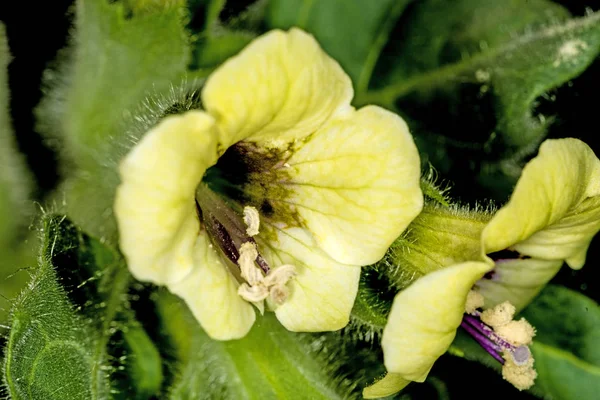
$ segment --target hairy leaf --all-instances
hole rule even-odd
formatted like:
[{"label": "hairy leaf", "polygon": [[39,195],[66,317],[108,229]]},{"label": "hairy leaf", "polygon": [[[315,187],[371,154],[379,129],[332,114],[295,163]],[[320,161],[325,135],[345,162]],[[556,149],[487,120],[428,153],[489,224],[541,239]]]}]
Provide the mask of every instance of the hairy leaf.
[{"label": "hairy leaf", "polygon": [[127,4],[105,0],[77,0],[76,5],[75,34],[72,47],[62,54],[60,71],[48,71],[45,84],[51,88],[38,110],[39,126],[48,136],[59,139],[64,147],[63,162],[70,161],[62,167],[70,179],[66,189],[66,205],[70,217],[85,230],[97,237],[114,238],[115,227],[112,209],[114,190],[118,182],[116,170],[118,162],[143,132],[136,131],[132,119],[149,95],[167,94],[184,79],[190,58],[189,38],[184,29],[184,8],[181,1],[166,1],[149,6],[141,0]]},{"label": "hairy leaf", "polygon": [[118,253],[83,233],[63,216],[45,216],[41,228],[42,247],[38,266],[27,287],[15,302],[11,311],[11,328],[5,353],[4,379],[9,395],[14,399],[66,399],[147,398],[161,390],[162,374],[158,352],[141,327],[132,318],[131,312],[127,308],[126,297],[129,275]]},{"label": "hairy leaf", "polygon": [[164,291],[160,291],[156,299],[156,303],[161,322],[162,330],[167,334],[174,346],[174,356],[177,361],[178,375],[170,391],[170,399],[214,399],[219,398],[252,399],[269,399],[290,398],[295,394],[312,399],[336,399],[347,398],[348,388],[342,383],[333,379],[330,374],[339,363],[334,360],[325,363],[326,354],[319,354],[309,346],[309,342],[301,335],[287,331],[270,312],[257,318],[257,322],[248,335],[240,340],[223,342],[211,340],[202,330],[185,305],[180,300]]},{"label": "hairy leaf", "polygon": [[465,170],[479,176],[480,183],[490,188],[503,200],[520,172],[520,162],[535,151],[544,138],[553,115],[538,115],[536,109],[540,97],[581,74],[597,56],[600,50],[600,14],[570,19],[568,12],[553,2],[542,0],[526,1],[462,0],[451,2],[440,0],[427,0],[417,3],[403,17],[377,67],[373,90],[357,99],[358,104],[376,103],[401,112],[408,118],[425,161],[431,161],[437,169],[462,185],[462,190],[469,191],[473,178]]}]

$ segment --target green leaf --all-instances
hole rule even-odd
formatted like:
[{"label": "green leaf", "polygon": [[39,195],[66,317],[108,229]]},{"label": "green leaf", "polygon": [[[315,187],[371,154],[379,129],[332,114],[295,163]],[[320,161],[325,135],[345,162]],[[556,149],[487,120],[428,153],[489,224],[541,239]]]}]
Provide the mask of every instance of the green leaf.
[{"label": "green leaf", "polygon": [[[85,235],[63,216],[45,216],[42,225],[42,245],[38,268],[32,275],[30,283],[15,302],[11,311],[11,328],[5,351],[4,378],[8,392],[12,399],[68,399],[147,398],[159,391],[163,375],[156,372],[156,364],[160,368],[158,353],[139,325],[132,318],[132,313],[127,309],[126,295],[130,277],[119,254],[89,236]],[[146,376],[139,377],[139,370],[151,372]],[[153,377],[155,382],[146,382],[148,376]],[[119,375],[120,370],[127,371],[127,375]]]},{"label": "green leaf", "polygon": [[211,35],[201,38],[195,46],[194,55],[193,67],[213,70],[219,65],[227,59],[233,56],[243,49],[250,41],[256,37],[256,34],[248,31],[237,31],[219,27]]},{"label": "green leaf", "polygon": [[409,119],[411,128],[416,133],[418,147],[440,172],[447,174],[459,170],[462,175],[450,176],[460,183],[466,169],[481,174],[480,181],[487,186],[497,186],[504,197],[520,173],[520,161],[535,151],[545,135],[553,116],[537,115],[536,106],[543,95],[581,74],[597,56],[600,50],[600,14],[570,19],[567,11],[553,2],[542,0],[523,1],[465,0],[450,2],[443,0],[427,0],[418,3],[403,18],[403,24],[396,30],[377,67],[372,91],[356,99],[359,104],[375,103],[401,112]]},{"label": "green leaf", "polygon": [[563,287],[551,285],[547,287],[533,303],[525,309],[523,315],[537,330],[532,351],[536,361],[535,366],[539,375],[534,389],[545,394],[554,399],[574,399],[591,400],[597,398],[600,391],[600,324],[600,308],[597,303],[581,294]]},{"label": "green leaf", "polygon": [[145,2],[133,2],[130,8],[121,3],[104,0],[77,0],[73,47],[62,55],[62,69],[46,73],[46,83],[51,89],[38,109],[39,128],[50,137],[59,139],[64,149],[63,168],[69,180],[66,186],[66,205],[69,216],[86,231],[97,237],[114,238],[115,226],[112,210],[114,191],[118,182],[117,163],[144,131],[137,129],[140,123],[147,125],[149,120],[155,121],[159,116],[138,112],[145,106],[144,101],[153,96],[166,103],[185,79],[193,81],[194,75],[186,77],[187,67],[190,61],[189,35],[184,30],[185,8],[182,1],[160,2],[151,7],[144,6]]},{"label": "green leaf", "polygon": [[5,354],[4,379],[9,393],[12,399],[91,399],[108,396],[109,388],[103,361],[95,357],[95,346],[98,338],[82,318],[75,313],[64,291],[57,283],[57,277],[53,265],[54,259],[68,252],[70,243],[65,243],[61,238],[61,232],[56,230],[56,224],[48,220],[44,227],[45,235],[39,267],[33,276],[28,287],[16,301],[11,312],[11,329]]},{"label": "green leaf", "polygon": [[227,59],[240,52],[252,39],[256,38],[262,27],[264,17],[266,1],[260,0],[256,1],[239,14],[227,21],[220,21],[219,16],[225,6],[225,0],[209,0],[205,6],[205,22],[204,27],[198,39],[194,44],[193,59],[191,63],[191,68],[201,69],[207,73],[213,70]]},{"label": "green leaf", "polygon": [[178,362],[178,376],[170,391],[170,399],[215,399],[219,398],[244,399],[271,399],[290,398],[297,394],[302,394],[303,398],[318,399],[336,399],[347,398],[348,390],[330,376],[332,369],[339,365],[335,360],[327,360],[327,355],[317,352],[309,346],[307,341],[303,340],[303,335],[290,332],[283,328],[272,313],[268,312],[263,316],[258,316],[257,322],[248,335],[240,340],[223,342],[211,340],[202,330],[185,305],[179,300],[165,291],[160,291],[156,299],[157,310],[161,321],[161,329],[169,338],[174,347],[175,358]]},{"label": "green leaf", "polygon": [[351,78],[354,84],[357,94],[364,92],[367,88],[376,63],[394,25],[405,9],[412,0],[349,0],[345,1],[333,0],[271,0],[267,12],[267,23],[270,28],[278,28],[287,29],[293,26],[299,27],[313,34],[327,53],[338,61]]}]

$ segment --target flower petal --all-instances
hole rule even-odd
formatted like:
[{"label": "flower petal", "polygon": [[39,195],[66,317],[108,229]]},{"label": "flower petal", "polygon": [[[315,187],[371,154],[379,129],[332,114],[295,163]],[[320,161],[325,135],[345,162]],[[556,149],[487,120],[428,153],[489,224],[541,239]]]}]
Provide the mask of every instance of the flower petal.
[{"label": "flower petal", "polygon": [[350,104],[353,94],[351,82],[338,63],[325,54],[312,36],[298,29],[287,31],[273,30],[250,43],[241,53],[225,62],[208,79],[202,93],[202,99],[205,109],[217,119],[220,129],[224,134],[222,142],[226,147],[243,139],[269,143],[275,148],[311,134],[333,115],[351,110]]},{"label": "flower petal", "polygon": [[392,395],[398,392],[408,385],[412,381],[404,379],[400,374],[388,373],[385,376],[373,384],[363,389],[363,398],[368,399],[378,398],[385,397]]},{"label": "flower petal", "polygon": [[337,261],[344,264],[363,265],[371,264],[381,259],[391,244],[420,212],[424,203],[420,185],[420,163],[417,149],[405,123],[400,117],[379,107],[367,106],[346,117],[332,120],[318,131],[292,155],[288,162],[290,169],[292,194],[286,200],[292,204],[307,228],[313,234],[320,247]]},{"label": "flower petal", "polygon": [[482,262],[466,262],[442,269],[426,275],[396,295],[382,337],[382,344],[385,366],[389,372],[400,374],[404,379],[420,382],[424,381],[435,361],[447,350],[454,338],[463,316],[467,295],[473,285],[491,266]]},{"label": "flower petal", "polygon": [[268,242],[258,237],[259,247],[272,268],[285,264],[295,265],[297,274],[288,284],[290,295],[284,303],[276,308],[275,312],[280,321],[288,330],[309,332],[318,331],[331,331],[340,329],[347,325],[352,307],[357,293],[360,273],[360,267],[339,264],[329,257],[316,246],[310,235],[304,230],[300,228],[289,228],[289,229],[270,232],[268,236],[276,236],[276,239]]},{"label": "flower petal", "polygon": [[121,249],[127,259],[129,268],[137,279],[163,284],[180,280],[193,269],[193,249],[199,230],[199,221],[197,217],[194,197],[196,188],[207,168],[216,162],[217,156],[216,145],[218,137],[211,117],[200,111],[191,111],[182,115],[167,117],[147,133],[126,157],[120,166],[121,185],[117,189],[114,209],[118,223]]},{"label": "flower petal", "polygon": [[168,285],[169,290],[180,297],[186,302],[193,314],[207,334],[212,338],[218,340],[240,339],[246,335],[254,323],[256,316],[252,305],[241,298],[237,292],[239,285],[227,268],[222,262],[219,256],[212,246],[207,234],[203,231],[198,237],[194,249],[194,270],[180,282]]},{"label": "flower petal", "polygon": [[489,308],[508,300],[513,305],[519,310],[523,309],[555,275],[563,264],[562,260],[543,260],[532,258],[527,259],[502,260],[497,262],[491,279],[482,279],[476,283],[476,286],[485,299],[485,308]]},{"label": "flower petal", "polygon": [[493,218],[484,230],[482,237],[485,254],[509,248],[512,248],[525,255],[546,260],[565,260],[573,268],[581,268],[585,261],[585,254],[592,238],[600,229],[600,161],[586,144],[576,139],[547,140],[543,143],[537,156],[526,165],[510,200]]}]

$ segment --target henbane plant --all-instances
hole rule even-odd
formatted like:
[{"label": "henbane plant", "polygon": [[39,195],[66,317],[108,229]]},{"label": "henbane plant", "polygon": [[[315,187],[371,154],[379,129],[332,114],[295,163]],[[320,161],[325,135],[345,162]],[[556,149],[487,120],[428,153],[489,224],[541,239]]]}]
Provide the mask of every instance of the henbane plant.
[{"label": "henbane plant", "polygon": [[241,6],[229,1],[76,0],[69,15],[74,28],[45,68],[40,103],[32,112],[40,141],[52,148],[60,167],[59,186],[43,193],[35,153],[27,153],[19,123],[20,79],[9,52],[22,60],[9,18],[0,34],[0,218],[1,289],[7,317],[2,319],[3,397],[16,399],[234,399],[463,398],[474,389],[468,384],[479,380],[495,394],[520,399],[595,399],[600,388],[599,313],[595,282],[587,275],[597,260],[595,236],[600,228],[600,165],[594,127],[587,129],[582,121],[596,121],[585,111],[594,101],[600,37],[600,17],[563,1],[366,1],[252,0]]}]

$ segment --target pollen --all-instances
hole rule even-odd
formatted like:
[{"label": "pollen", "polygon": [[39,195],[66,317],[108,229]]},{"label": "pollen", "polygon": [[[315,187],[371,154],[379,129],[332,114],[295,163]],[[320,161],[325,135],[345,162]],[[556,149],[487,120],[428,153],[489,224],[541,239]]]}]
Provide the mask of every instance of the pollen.
[{"label": "pollen", "polygon": [[478,308],[482,308],[484,304],[484,297],[477,291],[472,290],[468,292],[465,308],[465,312],[469,314],[473,314]]},{"label": "pollen", "polygon": [[248,302],[255,303],[259,303],[266,299],[270,295],[269,290],[265,286],[261,285],[250,286],[246,283],[242,283],[238,289],[238,295]]},{"label": "pollen", "polygon": [[535,335],[535,329],[528,321],[523,318],[519,320],[514,320],[504,325],[494,328],[495,332],[512,344],[516,346],[528,345],[531,344],[532,340]]},{"label": "pollen", "polygon": [[247,227],[246,232],[250,237],[257,235],[259,232],[260,222],[260,218],[258,210],[254,207],[250,206],[245,206],[243,212],[243,220]]},{"label": "pollen", "polygon": [[269,292],[270,297],[272,300],[276,305],[282,305],[286,301],[289,296],[289,292],[290,292],[288,287],[284,285],[278,285],[271,287],[271,288]]},{"label": "pollen", "polygon": [[533,367],[534,363],[534,359],[530,356],[526,362],[521,365],[515,363],[511,356],[505,356],[505,362],[502,369],[502,374],[503,378],[519,390],[525,390],[533,386],[534,382],[537,377],[537,372]]},{"label": "pollen", "polygon": [[289,296],[290,292],[288,287],[286,286],[289,280],[297,275],[295,266],[289,264],[285,264],[269,272],[269,274],[264,278],[264,283],[269,289],[270,298],[277,305],[283,304]]},{"label": "pollen", "polygon": [[241,273],[242,278],[246,280],[250,286],[254,286],[263,280],[263,276],[261,270],[256,266],[255,261],[258,256],[258,252],[254,243],[250,242],[244,242],[240,248],[239,253],[240,254],[237,262],[240,267]]},{"label": "pollen", "polygon": [[480,317],[483,322],[492,327],[495,328],[505,325],[512,321],[516,310],[514,306],[508,301],[503,303],[499,304],[492,308],[482,312]]}]

